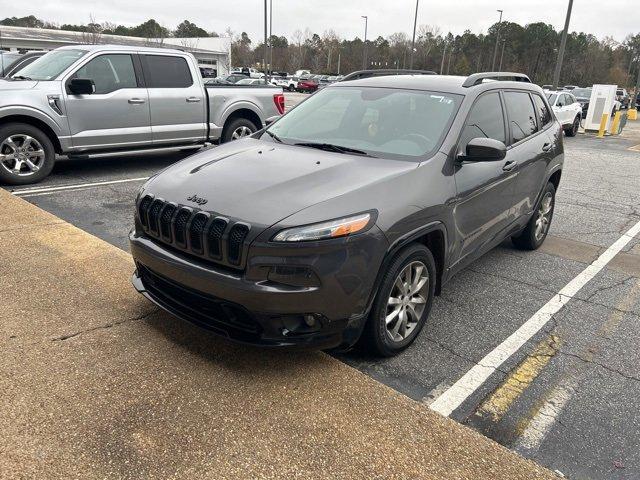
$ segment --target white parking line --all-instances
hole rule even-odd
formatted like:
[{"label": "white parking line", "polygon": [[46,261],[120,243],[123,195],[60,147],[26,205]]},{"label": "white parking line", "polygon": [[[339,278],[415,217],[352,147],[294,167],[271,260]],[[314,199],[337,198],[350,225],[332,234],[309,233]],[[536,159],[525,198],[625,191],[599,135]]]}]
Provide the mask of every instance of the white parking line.
[{"label": "white parking line", "polygon": [[109,185],[145,181],[150,177],[140,177],[138,178],[134,178],[117,180],[79,184],[65,185],[61,186],[28,188],[16,190],[11,192],[14,196],[32,196],[55,193],[56,192],[70,190],[76,190]]},{"label": "white parking line", "polygon": [[572,280],[517,330],[481,360],[430,405],[431,409],[447,417],[470,396],[480,388],[483,384],[499,367],[547,324],[553,316],[557,313],[627,245],[640,231],[640,222],[638,222],[623,235],[594,261]]}]

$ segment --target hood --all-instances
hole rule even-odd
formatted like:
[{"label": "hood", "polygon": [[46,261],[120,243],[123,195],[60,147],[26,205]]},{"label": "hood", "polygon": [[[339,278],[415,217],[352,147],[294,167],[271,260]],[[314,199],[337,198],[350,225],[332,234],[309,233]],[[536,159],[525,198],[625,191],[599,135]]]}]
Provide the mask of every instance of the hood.
[{"label": "hood", "polygon": [[[418,164],[414,162],[382,159],[328,152],[310,148],[285,145],[252,139],[246,139],[201,152],[166,169],[147,184],[145,191],[165,200],[201,209],[256,225],[269,226],[305,208],[416,168]],[[194,196],[199,200],[206,200],[206,204],[199,205],[187,199]]]},{"label": "hood", "polygon": [[22,90],[26,90],[34,88],[38,83],[38,81],[24,80],[8,80],[0,77],[0,92],[7,91]]}]

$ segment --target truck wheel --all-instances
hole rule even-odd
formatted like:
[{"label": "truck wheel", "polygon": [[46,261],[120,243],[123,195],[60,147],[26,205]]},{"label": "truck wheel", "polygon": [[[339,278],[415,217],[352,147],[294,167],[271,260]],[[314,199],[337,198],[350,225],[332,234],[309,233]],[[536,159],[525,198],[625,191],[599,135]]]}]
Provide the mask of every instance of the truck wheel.
[{"label": "truck wheel", "polygon": [[512,242],[517,248],[525,250],[535,250],[540,247],[546,238],[550,227],[554,211],[556,190],[552,182],[548,182],[539,201],[534,213],[523,231],[519,235],[512,237]]},{"label": "truck wheel", "polygon": [[237,118],[228,123],[225,127],[222,136],[222,142],[224,143],[251,135],[257,131],[258,129],[253,122],[245,118]]},{"label": "truck wheel", "polygon": [[421,244],[413,244],[398,253],[385,273],[375,300],[360,343],[370,352],[383,356],[393,356],[405,349],[413,342],[426,322],[430,311],[435,291],[436,268],[434,259],[429,249]]},{"label": "truck wheel", "polygon": [[15,185],[20,185],[39,182],[51,172],[55,162],[55,150],[53,144],[46,134],[39,129],[31,125],[18,123],[12,123],[0,127],[0,183]]},{"label": "truck wheel", "polygon": [[571,126],[565,129],[565,134],[570,137],[574,137],[577,133],[580,125],[580,117],[581,116],[577,115],[574,120]]}]

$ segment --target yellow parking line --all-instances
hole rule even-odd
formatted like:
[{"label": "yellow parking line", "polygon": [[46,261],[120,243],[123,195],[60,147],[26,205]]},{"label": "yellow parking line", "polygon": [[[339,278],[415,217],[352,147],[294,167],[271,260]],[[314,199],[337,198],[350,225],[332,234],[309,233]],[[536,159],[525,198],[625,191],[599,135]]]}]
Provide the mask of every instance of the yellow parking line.
[{"label": "yellow parking line", "polygon": [[486,418],[490,418],[495,422],[499,421],[511,406],[532,383],[557,352],[560,345],[560,339],[555,335],[551,335],[540,342],[536,347],[533,352],[522,361],[515,370],[512,371],[504,381],[480,406],[476,412],[476,415]]}]

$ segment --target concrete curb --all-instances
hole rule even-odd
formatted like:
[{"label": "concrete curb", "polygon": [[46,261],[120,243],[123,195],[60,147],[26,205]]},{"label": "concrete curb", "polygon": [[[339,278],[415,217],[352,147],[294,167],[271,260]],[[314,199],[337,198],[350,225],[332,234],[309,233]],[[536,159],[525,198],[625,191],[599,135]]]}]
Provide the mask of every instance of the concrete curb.
[{"label": "concrete curb", "polygon": [[157,310],[133,291],[129,279],[133,266],[127,254],[0,189],[0,265],[0,410],[3,424],[0,436],[0,478],[338,478],[529,479],[556,478],[553,474],[475,432],[433,412],[323,353],[295,353],[247,348],[230,344]]}]

